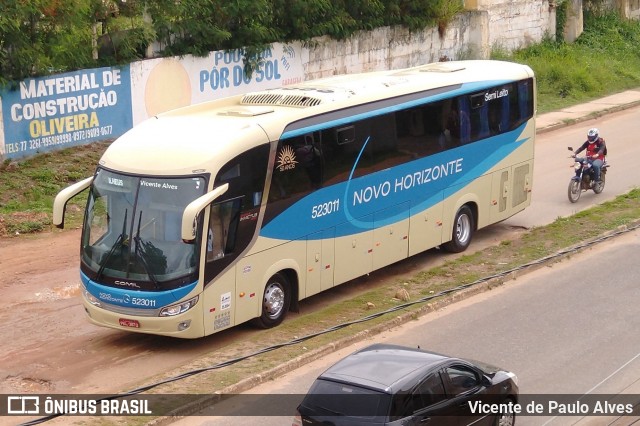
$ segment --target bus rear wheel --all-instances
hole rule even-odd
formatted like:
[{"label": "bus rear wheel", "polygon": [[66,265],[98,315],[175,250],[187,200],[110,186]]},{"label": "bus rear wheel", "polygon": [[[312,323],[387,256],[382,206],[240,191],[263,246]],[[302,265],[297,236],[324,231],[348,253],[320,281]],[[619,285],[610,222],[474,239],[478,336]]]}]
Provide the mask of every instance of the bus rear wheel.
[{"label": "bus rear wheel", "polygon": [[285,275],[278,273],[269,279],[265,287],[262,301],[261,316],[255,320],[255,324],[261,328],[271,328],[280,324],[284,319],[289,309],[291,297],[291,289],[290,284]]},{"label": "bus rear wheel", "polygon": [[475,229],[475,219],[472,211],[467,205],[463,205],[457,212],[455,216],[453,229],[452,232],[452,240],[442,245],[442,248],[447,251],[453,253],[457,253],[465,251],[470,244],[472,239],[473,233]]}]

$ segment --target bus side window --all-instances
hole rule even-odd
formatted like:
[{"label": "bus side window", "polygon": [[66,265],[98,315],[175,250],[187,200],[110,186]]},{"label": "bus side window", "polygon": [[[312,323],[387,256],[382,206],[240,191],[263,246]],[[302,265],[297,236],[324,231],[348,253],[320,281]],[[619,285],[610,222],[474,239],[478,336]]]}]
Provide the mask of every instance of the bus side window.
[{"label": "bus side window", "polygon": [[488,110],[489,106],[487,102],[484,101],[484,92],[482,93],[470,96],[471,111],[470,120],[470,125],[471,129],[470,136],[470,142],[488,137],[490,134],[489,111]]},{"label": "bus side window", "polygon": [[466,97],[460,97],[456,99],[447,101],[443,104],[444,132],[443,148],[446,149],[470,142],[471,125],[469,115],[469,109]]},{"label": "bus side window", "polygon": [[321,149],[312,134],[305,135],[279,141],[273,172],[271,187],[269,194],[269,201],[272,202],[294,197],[304,196],[312,190],[321,186],[322,182],[322,166]]},{"label": "bus side window", "polygon": [[517,91],[517,108],[513,108],[514,112],[514,118],[513,120],[514,128],[531,118],[533,114],[533,84],[531,78],[517,83],[518,90]]},{"label": "bus side window", "polygon": [[299,163],[300,163],[305,170],[311,184],[312,188],[316,189],[321,187],[322,183],[322,156],[320,146],[315,140],[313,134],[308,134],[294,139],[295,153]]}]

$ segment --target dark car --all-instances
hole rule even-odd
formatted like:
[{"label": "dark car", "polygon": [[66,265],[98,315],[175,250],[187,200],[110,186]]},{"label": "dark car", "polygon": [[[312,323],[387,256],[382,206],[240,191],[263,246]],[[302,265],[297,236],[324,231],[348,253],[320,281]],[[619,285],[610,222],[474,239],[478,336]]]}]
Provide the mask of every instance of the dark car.
[{"label": "dark car", "polygon": [[[469,425],[514,425],[518,391],[517,378],[513,373],[481,363],[402,346],[383,344],[376,344],[358,351],[341,360],[320,375],[315,381],[299,406],[293,425]],[[499,412],[491,411],[500,408]]]}]

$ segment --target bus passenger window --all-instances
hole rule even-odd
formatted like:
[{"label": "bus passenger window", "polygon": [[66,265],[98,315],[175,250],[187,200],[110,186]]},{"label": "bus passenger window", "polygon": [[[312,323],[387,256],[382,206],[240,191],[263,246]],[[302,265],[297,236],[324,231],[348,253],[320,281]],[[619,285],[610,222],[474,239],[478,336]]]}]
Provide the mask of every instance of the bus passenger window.
[{"label": "bus passenger window", "polygon": [[269,201],[276,201],[294,197],[300,197],[306,195],[312,190],[322,186],[323,172],[322,154],[319,145],[311,134],[290,139],[282,140],[279,144],[276,157],[269,196]]},{"label": "bus passenger window", "polygon": [[321,152],[318,144],[315,143],[313,135],[304,135],[304,138],[296,138],[295,142],[295,152],[299,162],[305,170],[309,178],[312,187],[316,189],[320,187],[322,183],[322,175]]},{"label": "bus passenger window", "polygon": [[471,128],[471,124],[468,111],[468,106],[462,101],[466,100],[462,97],[450,102],[448,101],[443,104],[444,130],[441,142],[443,149],[447,149],[468,143],[470,139]]}]

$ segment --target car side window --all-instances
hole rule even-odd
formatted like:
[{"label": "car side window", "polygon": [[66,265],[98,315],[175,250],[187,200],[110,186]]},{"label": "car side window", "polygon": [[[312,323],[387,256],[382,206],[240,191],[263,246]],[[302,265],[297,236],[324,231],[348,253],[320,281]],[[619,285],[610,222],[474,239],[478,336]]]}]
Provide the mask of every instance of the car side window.
[{"label": "car side window", "polygon": [[391,411],[390,421],[396,421],[408,417],[445,399],[445,390],[439,371],[430,375],[422,382],[410,393],[400,392],[394,395]]},{"label": "car side window", "polygon": [[466,392],[480,385],[480,378],[474,370],[468,367],[461,365],[455,365],[446,368],[444,373],[448,376],[451,387],[451,393],[454,395],[458,395]]},{"label": "car side window", "polygon": [[434,373],[426,378],[416,389],[413,394],[413,412],[421,410],[442,401],[446,398],[443,384],[439,373]]}]

